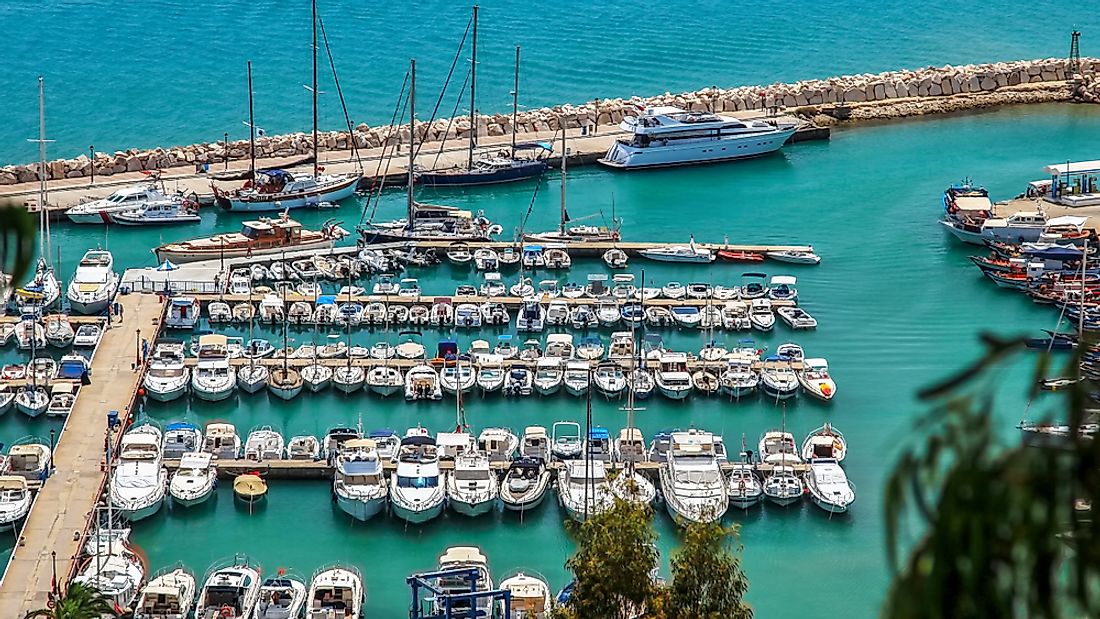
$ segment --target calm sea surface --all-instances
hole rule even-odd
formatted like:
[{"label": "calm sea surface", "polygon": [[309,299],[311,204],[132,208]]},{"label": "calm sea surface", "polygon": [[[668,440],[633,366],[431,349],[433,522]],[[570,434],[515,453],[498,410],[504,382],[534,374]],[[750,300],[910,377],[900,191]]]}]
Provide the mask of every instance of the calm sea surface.
[{"label": "calm sea surface", "polygon": [[[768,273],[797,275],[802,304],[821,321],[819,331],[795,336],[783,327],[757,341],[772,348],[792,338],[814,356],[827,356],[840,390],[831,406],[802,399],[783,407],[760,400],[732,404],[718,399],[648,400],[637,421],[647,436],[663,428],[695,426],[721,432],[732,448],[784,423],[799,437],[829,420],[847,435],[851,450],[845,466],[859,496],[850,514],[830,518],[812,506],[730,513],[726,520],[741,523],[751,602],[761,617],[793,616],[817,608],[843,609],[856,618],[874,616],[890,579],[883,551],[882,485],[895,454],[922,408],[912,394],[980,354],[979,330],[1013,333],[1054,326],[1055,315],[984,281],[965,258],[971,252],[945,237],[935,221],[942,187],[969,174],[1000,198],[1014,196],[1050,162],[1096,158],[1100,108],[1037,106],[838,130],[831,141],[790,146],[776,156],[737,164],[637,174],[579,168],[569,175],[570,212],[610,218],[612,203],[630,239],[682,241],[686,239],[812,243],[825,260],[815,269],[766,264]],[[528,3],[488,2],[483,6],[483,110],[506,107],[511,44],[522,43],[527,57],[525,99],[539,105],[594,97],[780,80],[909,66],[1063,54],[1067,24],[1096,16],[1072,15],[1062,2],[1017,8],[1013,3],[985,4],[962,15],[942,2],[921,6],[826,2],[798,9],[782,4],[680,3],[675,9],[636,2],[598,8],[567,1],[552,16]],[[0,6],[0,48],[3,52],[0,161],[33,159],[34,76],[47,75],[53,152],[72,155],[91,142],[104,149],[241,136],[244,109],[243,61],[256,61],[257,113],[270,131],[302,129],[308,121],[308,6],[304,3],[144,3],[138,8],[90,0],[82,2],[9,2]],[[134,537],[155,570],[181,561],[200,574],[213,562],[243,550],[261,562],[267,572],[285,566],[305,576],[329,561],[350,561],[365,570],[370,616],[397,616],[407,611],[406,574],[431,568],[448,545],[479,544],[497,576],[518,568],[540,572],[558,589],[569,580],[563,563],[573,548],[553,499],[522,520],[503,513],[472,520],[451,513],[423,527],[407,527],[392,517],[356,523],[334,508],[327,483],[273,481],[268,505],[251,515],[235,506],[227,485],[210,504],[190,510],[167,509],[136,526]],[[375,7],[325,0],[321,4],[353,118],[374,123],[387,116],[410,54],[427,66],[427,83],[440,82],[467,20],[466,9],[435,2]],[[438,432],[454,424],[454,402],[418,405],[330,391],[285,403],[262,393],[218,404],[150,403],[144,412],[158,422],[228,420],[242,430],[272,424],[289,436],[362,420],[364,428],[426,426]],[[152,245],[239,227],[242,216],[209,210],[196,228],[134,229],[58,226],[53,239],[66,278],[85,247],[106,246],[122,266],[153,266]],[[472,398],[465,407],[472,428],[502,425],[514,428],[584,417],[584,402],[564,395],[540,399]],[[534,184],[428,195],[432,200],[484,211],[510,229],[521,224]],[[630,269],[649,280],[736,282],[745,268],[734,265],[676,268],[636,260]],[[1023,360],[1001,367],[998,414],[1008,429],[1022,416],[1030,366]],[[428,293],[447,293],[476,275],[446,266],[413,272]],[[526,228],[546,228],[556,223],[557,177],[551,173],[540,190]],[[53,421],[30,421],[14,411],[0,419],[0,440],[6,443],[27,434],[47,436]],[[626,424],[619,403],[595,401],[594,420],[615,432]],[[665,563],[678,538],[663,509],[655,517]],[[672,348],[697,350],[706,339],[699,332],[663,332]],[[393,193],[384,197],[379,216],[400,216],[404,197]],[[603,263],[578,261],[562,281],[580,281]],[[339,214],[349,228],[360,219],[361,205],[348,203]],[[307,329],[290,332],[295,345],[326,337]],[[395,335],[361,329],[354,341],[370,343]],[[337,125],[338,108],[326,103],[326,126]],[[21,357],[12,347],[0,352],[3,364]],[[324,216],[300,212],[302,221],[317,226]],[[449,333],[427,332],[429,346]]]}]

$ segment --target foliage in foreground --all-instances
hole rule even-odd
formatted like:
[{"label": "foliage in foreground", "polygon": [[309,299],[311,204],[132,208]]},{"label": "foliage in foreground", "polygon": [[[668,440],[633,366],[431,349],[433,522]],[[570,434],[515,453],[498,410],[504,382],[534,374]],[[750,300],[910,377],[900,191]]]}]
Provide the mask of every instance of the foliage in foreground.
[{"label": "foliage in foreground", "polygon": [[[13,286],[23,280],[29,270],[35,254],[35,218],[26,208],[12,201],[0,201],[0,273],[10,274]],[[0,290],[7,284],[0,278]]]},{"label": "foliage in foreground", "polygon": [[[1100,443],[1076,433],[1086,415],[1086,393],[1082,382],[1066,396],[1043,396],[1056,405],[1047,415],[1051,421],[1075,429],[1065,440],[1044,442],[1041,446],[1005,445],[995,426],[993,397],[968,387],[1020,345],[1020,341],[999,341],[986,336],[989,351],[983,359],[952,380],[921,395],[935,404],[917,428],[923,443],[904,453],[887,483],[885,508],[888,528],[888,555],[896,573],[881,615],[890,619],[919,619],[972,617],[1039,618],[1100,617],[1100,537],[1090,508],[1082,510],[1081,505],[1100,505]],[[1035,384],[1046,375],[1046,359],[1039,362]],[[924,532],[912,545],[911,531]],[[908,557],[901,561],[899,557],[908,548]],[[1070,362],[1076,367],[1078,354]]]},{"label": "foliage in foreground", "polygon": [[23,619],[43,618],[48,619],[99,619],[104,616],[118,616],[111,602],[104,597],[98,589],[78,582],[68,584],[67,591],[57,597],[53,608],[46,608],[28,612]]},{"label": "foliage in foreground", "polygon": [[674,552],[672,560],[672,582],[667,584],[655,580],[659,561],[651,509],[617,500],[614,508],[579,525],[570,525],[578,541],[578,551],[566,562],[576,579],[569,606],[555,610],[555,619],[624,618],[644,617],[655,619],[752,619],[752,610],[741,600],[749,584],[741,570],[736,527],[725,527],[718,523],[689,525],[683,532],[682,546]]}]

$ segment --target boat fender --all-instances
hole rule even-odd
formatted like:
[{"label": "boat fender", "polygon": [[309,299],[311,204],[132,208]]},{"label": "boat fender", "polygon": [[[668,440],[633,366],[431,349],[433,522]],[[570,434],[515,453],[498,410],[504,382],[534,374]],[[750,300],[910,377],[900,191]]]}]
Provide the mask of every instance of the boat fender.
[{"label": "boat fender", "polygon": [[233,608],[227,604],[224,604],[221,608],[219,613],[221,617],[226,618],[232,617],[234,613]]}]

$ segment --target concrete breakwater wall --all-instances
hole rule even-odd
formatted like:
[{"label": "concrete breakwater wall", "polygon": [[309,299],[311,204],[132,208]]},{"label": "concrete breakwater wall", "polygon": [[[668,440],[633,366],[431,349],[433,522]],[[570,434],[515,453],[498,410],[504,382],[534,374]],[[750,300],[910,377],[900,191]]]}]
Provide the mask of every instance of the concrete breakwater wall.
[{"label": "concrete breakwater wall", "polygon": [[[517,134],[557,131],[562,123],[571,129],[594,124],[614,126],[646,105],[673,105],[693,111],[707,111],[731,113],[777,109],[826,120],[820,113],[838,108],[851,109],[851,119],[878,118],[951,111],[1000,104],[1077,100],[1097,102],[1100,98],[1100,59],[1082,59],[1077,90],[1069,85],[1065,59],[1043,59],[898,71],[837,77],[765,86],[743,86],[726,89],[711,87],[692,92],[625,99],[606,99],[578,105],[569,104],[520,112],[516,117]],[[94,166],[96,176],[210,163],[245,160],[249,157],[249,141],[244,140],[142,150],[134,149],[112,153],[96,153],[94,161],[86,155],[47,162],[50,179],[89,177]],[[328,131],[318,134],[320,151],[346,151],[354,146],[367,149],[409,140],[408,126],[370,127],[362,123],[351,131]],[[304,133],[259,137],[256,142],[258,158],[298,157],[312,153],[312,136]],[[417,123],[419,141],[467,140],[472,127],[468,117]],[[510,114],[480,115],[475,122],[478,136],[505,136],[512,132]],[[38,177],[38,163],[0,166],[0,185],[34,182]]]}]

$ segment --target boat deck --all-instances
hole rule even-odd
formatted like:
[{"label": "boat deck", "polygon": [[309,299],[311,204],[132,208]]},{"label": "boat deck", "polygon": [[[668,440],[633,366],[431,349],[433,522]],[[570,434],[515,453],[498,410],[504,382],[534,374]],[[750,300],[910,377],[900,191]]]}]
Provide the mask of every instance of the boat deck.
[{"label": "boat deck", "polygon": [[64,582],[76,558],[91,515],[105,483],[103,466],[107,411],[118,410],[123,422],[136,393],[141,373],[132,369],[139,340],[138,329],[152,339],[163,308],[157,297],[150,295],[128,295],[117,299],[123,304],[125,320],[105,332],[92,361],[93,376],[101,378],[81,389],[56,446],[54,457],[55,472],[38,493],[32,510],[24,524],[21,537],[0,583],[0,605],[5,616],[21,617],[30,611],[46,607],[53,574],[51,552],[56,552],[58,579]]},{"label": "boat deck", "polygon": [[[523,297],[507,296],[493,297],[477,296],[423,295],[416,297],[405,297],[394,295],[364,295],[360,296],[332,295],[338,303],[359,303],[364,305],[373,302],[401,305],[434,305],[438,299],[448,301],[454,306],[469,303],[478,305],[486,303],[499,303],[511,310],[517,309],[525,302]],[[645,300],[644,305],[649,306],[678,307],[682,306],[703,307],[708,305],[720,307],[729,302],[712,299],[678,299],[658,298]],[[191,295],[204,305],[214,301],[223,301],[231,305],[241,303],[251,302],[257,305],[264,295],[230,295],[197,294]],[[562,302],[570,306],[588,305],[594,308],[602,302],[598,299],[586,298],[573,299],[536,294],[533,298],[544,304],[555,302]],[[296,292],[289,292],[285,295],[286,309],[294,302],[314,303],[314,298],[301,295]],[[786,300],[771,300],[772,307],[795,306],[797,302]],[[618,305],[641,302],[633,298],[629,300],[615,300]]]}]

